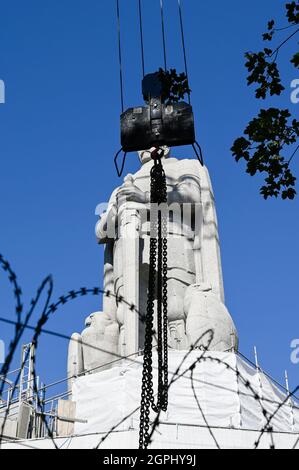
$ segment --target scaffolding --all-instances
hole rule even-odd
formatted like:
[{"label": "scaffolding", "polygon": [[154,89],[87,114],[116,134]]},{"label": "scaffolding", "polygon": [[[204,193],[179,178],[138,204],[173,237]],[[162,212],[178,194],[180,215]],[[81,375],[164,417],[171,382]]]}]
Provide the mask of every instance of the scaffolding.
[{"label": "scaffolding", "polygon": [[[8,373],[5,377],[0,376],[0,384],[2,381],[3,391],[0,400],[0,436],[7,438],[24,438],[22,439],[42,438],[51,436],[56,437],[64,432],[70,433],[75,420],[75,411],[71,405],[70,392],[61,391],[54,394],[49,398],[46,397],[55,386],[58,389],[66,383],[67,378],[48,385],[41,384],[39,377],[35,375],[35,349],[34,344],[30,343],[22,346],[21,359],[20,367]],[[62,425],[67,422],[68,426]]]}]

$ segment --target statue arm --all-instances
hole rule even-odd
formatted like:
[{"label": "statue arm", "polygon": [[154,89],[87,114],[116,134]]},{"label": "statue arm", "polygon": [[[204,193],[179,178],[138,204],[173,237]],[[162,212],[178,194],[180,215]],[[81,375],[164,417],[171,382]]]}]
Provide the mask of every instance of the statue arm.
[{"label": "statue arm", "polygon": [[129,173],[124,179],[123,185],[115,189],[110,198],[107,209],[101,216],[96,226],[96,234],[98,243],[103,244],[108,242],[108,241],[117,237],[118,218],[121,212],[121,207],[128,202],[134,202],[146,206],[150,200],[150,193],[146,191],[143,191],[135,185],[133,176]]}]

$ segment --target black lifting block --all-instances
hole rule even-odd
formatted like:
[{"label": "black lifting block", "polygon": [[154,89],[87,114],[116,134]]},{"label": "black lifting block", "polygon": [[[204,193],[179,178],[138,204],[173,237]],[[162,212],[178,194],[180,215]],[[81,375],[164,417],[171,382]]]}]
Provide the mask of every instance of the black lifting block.
[{"label": "black lifting block", "polygon": [[121,115],[121,144],[124,151],[127,152],[136,151],[150,148],[154,146],[159,146],[166,145],[170,147],[193,144],[195,143],[194,118],[192,108],[189,104],[182,102],[170,104],[163,104],[159,98],[152,98],[148,106],[134,108],[130,108]]},{"label": "black lifting block", "polygon": [[124,152],[136,151],[150,148],[154,146],[159,146],[166,145],[170,147],[193,144],[195,143],[194,118],[192,108],[189,104],[183,102],[164,103],[167,99],[167,93],[158,73],[151,73],[144,77],[142,83],[142,94],[147,106],[142,107],[130,108],[121,115],[121,144]]}]

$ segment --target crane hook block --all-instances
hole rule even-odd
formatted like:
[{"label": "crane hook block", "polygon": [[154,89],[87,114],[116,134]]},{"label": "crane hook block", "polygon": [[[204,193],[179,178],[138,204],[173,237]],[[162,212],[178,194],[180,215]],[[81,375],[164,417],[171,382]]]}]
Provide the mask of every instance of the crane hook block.
[{"label": "crane hook block", "polygon": [[147,105],[140,107],[130,108],[121,114],[121,144],[124,152],[130,152],[165,145],[171,147],[185,145],[193,145],[195,141],[194,119],[192,106],[183,101],[169,103],[165,102],[165,98],[162,87],[160,87],[154,74],[148,74],[143,80],[143,95]]}]

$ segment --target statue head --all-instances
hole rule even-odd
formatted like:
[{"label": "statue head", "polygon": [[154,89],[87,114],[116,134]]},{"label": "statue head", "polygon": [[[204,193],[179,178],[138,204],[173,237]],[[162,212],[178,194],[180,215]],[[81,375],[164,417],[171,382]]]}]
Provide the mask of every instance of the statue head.
[{"label": "statue head", "polygon": [[[148,149],[144,150],[138,151],[138,156],[141,163],[143,165],[151,160],[151,150],[153,149]],[[169,156],[170,152],[170,148],[167,146],[161,146],[162,150],[163,148],[164,153],[162,158],[166,158]]]}]

